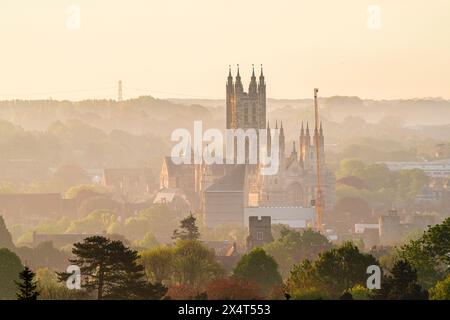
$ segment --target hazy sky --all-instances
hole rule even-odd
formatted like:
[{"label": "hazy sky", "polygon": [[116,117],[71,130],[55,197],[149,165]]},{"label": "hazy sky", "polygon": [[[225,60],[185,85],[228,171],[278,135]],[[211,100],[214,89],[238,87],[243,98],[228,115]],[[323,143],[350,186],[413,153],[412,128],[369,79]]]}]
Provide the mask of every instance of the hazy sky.
[{"label": "hazy sky", "polygon": [[[147,94],[156,96],[224,98],[228,64],[239,65],[247,87],[252,64],[263,64],[268,84],[268,96],[278,98],[297,98],[312,97],[312,87],[320,87],[320,95],[356,95],[368,98],[450,97],[450,0],[174,0],[38,0],[0,0],[0,99],[13,98],[59,98],[80,99],[88,97],[116,97],[116,86],[119,79],[124,82],[124,98]],[[381,10],[381,29],[373,30],[368,27],[368,5],[378,5]],[[71,30],[66,24],[71,15],[66,10],[71,4],[80,6],[80,29]]]}]

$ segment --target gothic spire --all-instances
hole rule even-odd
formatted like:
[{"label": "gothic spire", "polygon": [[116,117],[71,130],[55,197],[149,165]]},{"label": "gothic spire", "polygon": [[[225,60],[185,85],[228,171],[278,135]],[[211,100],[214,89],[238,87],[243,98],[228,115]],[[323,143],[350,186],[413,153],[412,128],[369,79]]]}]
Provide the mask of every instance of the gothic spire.
[{"label": "gothic spire", "polygon": [[231,65],[229,65],[229,74],[227,79],[227,83],[228,87],[232,88],[231,87],[233,83],[233,78],[231,72]]},{"label": "gothic spire", "polygon": [[257,94],[257,84],[255,75],[254,70],[254,65],[251,66],[253,67],[251,79],[249,86],[249,94],[254,95],[252,94]]},{"label": "gothic spire", "polygon": [[240,75],[239,64],[237,64],[237,74],[235,84],[235,92],[237,93],[241,93],[243,92],[243,88]]},{"label": "gothic spire", "polygon": [[259,78],[259,82],[258,86],[260,90],[265,90],[265,81],[263,71],[263,66],[261,63],[261,69]]}]

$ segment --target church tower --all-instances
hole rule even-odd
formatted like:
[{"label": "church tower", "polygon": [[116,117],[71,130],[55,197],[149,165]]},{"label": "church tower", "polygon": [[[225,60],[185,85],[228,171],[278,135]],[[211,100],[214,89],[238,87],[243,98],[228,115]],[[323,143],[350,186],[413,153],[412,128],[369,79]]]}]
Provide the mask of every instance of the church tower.
[{"label": "church tower", "polygon": [[239,68],[239,64],[237,67],[237,73],[234,83],[230,68],[226,85],[226,121],[227,129],[257,129],[266,128],[266,86],[262,68],[258,83],[257,81],[254,68],[253,68],[249,86],[248,93],[244,91]]}]

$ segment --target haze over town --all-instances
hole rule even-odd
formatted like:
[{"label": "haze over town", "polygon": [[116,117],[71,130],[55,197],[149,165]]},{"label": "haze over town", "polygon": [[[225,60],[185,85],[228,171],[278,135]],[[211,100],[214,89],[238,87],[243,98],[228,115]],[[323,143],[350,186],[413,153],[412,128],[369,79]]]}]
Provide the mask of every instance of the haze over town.
[{"label": "haze over town", "polygon": [[[3,49],[0,66],[0,300],[131,299],[235,300],[418,299],[450,300],[450,289],[450,122],[450,42],[446,41],[450,28],[450,3],[446,1],[367,1],[253,1],[129,1],[126,5],[104,0],[70,2],[2,0],[0,15],[0,37]],[[250,162],[249,140],[229,141],[242,151],[242,162],[209,163],[193,161],[198,145],[174,153],[173,133],[187,128],[189,139],[194,139],[194,125],[200,123],[205,130],[255,130],[255,149],[267,147],[278,168],[267,176],[260,171],[260,153]],[[208,151],[213,142],[200,135],[200,149]]]}]

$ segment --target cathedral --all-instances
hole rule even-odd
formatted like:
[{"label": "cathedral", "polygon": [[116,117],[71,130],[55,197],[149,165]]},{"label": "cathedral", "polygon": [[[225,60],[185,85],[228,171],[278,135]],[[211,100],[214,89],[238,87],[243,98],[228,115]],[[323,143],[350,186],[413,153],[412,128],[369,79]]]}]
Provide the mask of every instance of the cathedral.
[{"label": "cathedral", "polygon": [[[160,178],[161,190],[174,190],[173,192],[183,192],[189,200],[192,210],[202,214],[204,223],[209,227],[227,223],[246,225],[246,210],[258,208],[264,209],[273,208],[278,212],[285,210],[291,215],[300,217],[305,212],[314,212],[313,208],[316,195],[317,172],[316,159],[316,149],[320,151],[322,203],[325,212],[334,207],[335,183],[335,175],[325,167],[324,135],[322,125],[310,129],[309,123],[301,124],[297,141],[293,142],[289,153],[286,147],[285,134],[282,122],[276,121],[274,129],[279,129],[279,169],[276,175],[261,175],[256,164],[187,164],[175,165],[169,156],[164,160]],[[226,84],[226,129],[267,129],[267,138],[270,142],[270,123],[266,119],[266,83],[262,68],[257,82],[254,67],[247,92],[243,88],[238,66],[237,74],[234,80],[230,68]],[[276,221],[276,217],[272,217],[272,221]]]}]

